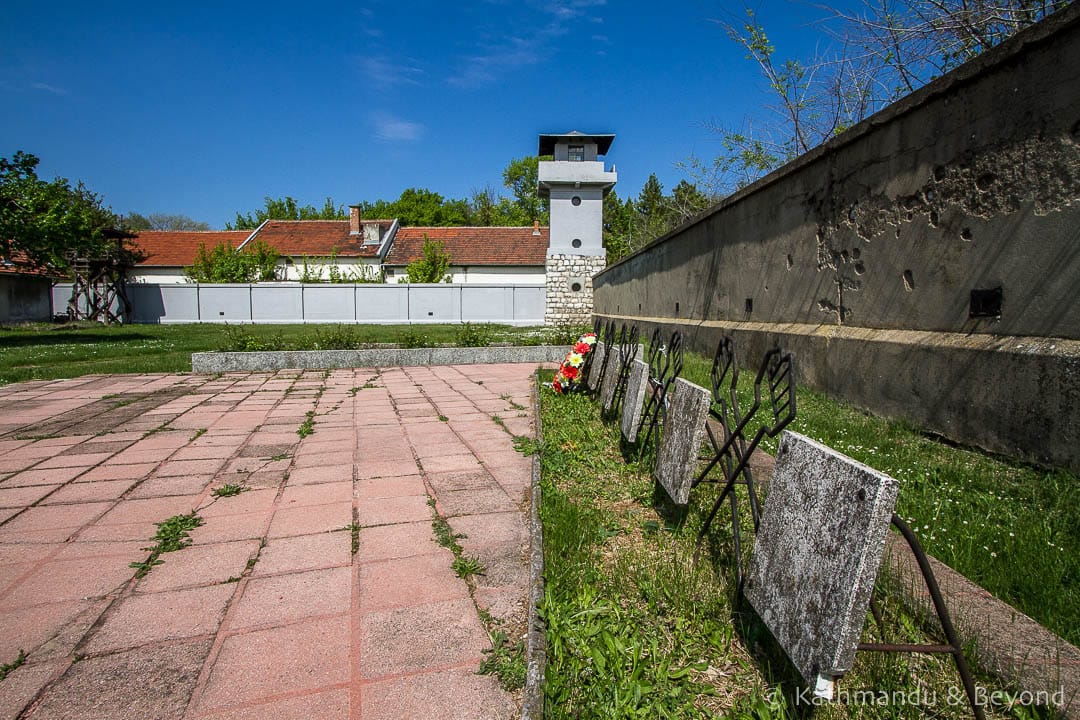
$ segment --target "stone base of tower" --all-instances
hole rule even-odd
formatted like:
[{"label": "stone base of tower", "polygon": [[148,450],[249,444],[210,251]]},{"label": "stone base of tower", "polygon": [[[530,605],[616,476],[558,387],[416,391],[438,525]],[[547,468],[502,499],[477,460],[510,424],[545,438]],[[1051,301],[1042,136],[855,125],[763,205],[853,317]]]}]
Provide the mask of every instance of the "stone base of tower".
[{"label": "stone base of tower", "polygon": [[593,313],[593,276],[606,268],[606,256],[589,256],[566,254],[549,254],[546,261],[546,292],[545,325],[551,326],[570,325],[591,325]]}]

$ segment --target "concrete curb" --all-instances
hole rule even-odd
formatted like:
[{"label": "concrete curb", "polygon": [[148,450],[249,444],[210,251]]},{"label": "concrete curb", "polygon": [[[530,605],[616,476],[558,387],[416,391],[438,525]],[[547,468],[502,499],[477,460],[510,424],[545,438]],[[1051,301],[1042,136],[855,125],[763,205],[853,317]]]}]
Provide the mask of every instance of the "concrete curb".
[{"label": "concrete curb", "polygon": [[[1063,720],[1080,719],[1080,650],[1018,610],[1000,600],[984,589],[932,556],[927,555],[960,640],[974,646],[974,651],[967,653],[971,664],[1037,698],[1049,699]],[[890,570],[889,580],[908,608],[934,627],[940,627],[933,605],[912,551],[899,535],[894,532],[889,534],[883,565]]]},{"label": "concrete curb", "polygon": [[392,367],[505,363],[530,363],[561,362],[569,350],[568,346],[499,346],[487,347],[392,348],[356,350],[231,352],[201,352],[192,354],[192,372],[209,373],[239,371],[266,371],[286,369],[332,369],[362,367]]},{"label": "concrete curb", "polygon": [[[544,585],[543,530],[539,512],[542,499],[540,457],[539,452],[533,454],[530,520],[530,569],[527,647],[527,672],[521,719],[526,720],[539,720],[543,717],[544,703],[543,685],[546,662],[546,636],[544,623],[539,614],[539,606],[544,597]],[[532,390],[536,441],[538,445],[542,442],[542,430],[539,403],[539,382],[535,381]]]}]

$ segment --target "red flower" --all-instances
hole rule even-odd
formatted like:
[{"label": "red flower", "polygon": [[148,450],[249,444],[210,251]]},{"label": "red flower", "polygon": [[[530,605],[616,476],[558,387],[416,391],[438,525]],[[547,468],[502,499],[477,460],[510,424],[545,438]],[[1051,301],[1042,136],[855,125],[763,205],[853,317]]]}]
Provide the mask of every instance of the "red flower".
[{"label": "red flower", "polygon": [[579,342],[574,345],[573,351],[580,354],[585,354],[590,351],[591,347],[588,343],[583,342]]},{"label": "red flower", "polygon": [[561,370],[561,374],[569,380],[572,381],[578,376],[579,372],[578,368],[571,366],[564,366]]}]

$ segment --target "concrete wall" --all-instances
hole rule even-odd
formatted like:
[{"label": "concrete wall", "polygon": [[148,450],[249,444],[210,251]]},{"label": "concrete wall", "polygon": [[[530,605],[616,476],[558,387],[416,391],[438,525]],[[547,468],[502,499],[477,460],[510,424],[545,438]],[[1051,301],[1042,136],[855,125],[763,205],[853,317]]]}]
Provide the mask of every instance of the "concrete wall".
[{"label": "concrete wall", "polygon": [[[545,290],[543,286],[466,285],[304,284],[270,283],[248,284],[143,284],[127,286],[133,309],[133,323],[247,322],[260,323],[436,323],[489,322],[520,325],[541,325],[544,319]],[[71,284],[55,286],[53,293],[55,307],[65,308],[71,291]]]},{"label": "concrete wall", "polygon": [[[50,296],[50,281],[46,278],[9,274],[0,274],[0,323],[28,322],[49,320],[51,315]],[[66,307],[66,297],[64,301]]]},{"label": "concrete wall", "polygon": [[[1080,5],[1073,5],[717,205],[701,216],[595,278],[596,314],[682,328],[694,348],[711,353],[721,332],[732,332],[754,355],[778,338],[799,351],[800,381],[881,414],[907,418],[962,442],[1080,469],[1080,135]],[[991,298],[1000,291],[1000,309],[990,317],[973,317],[973,292]]]},{"label": "concrete wall", "polygon": [[189,283],[188,279],[180,267],[166,266],[149,267],[145,266],[135,266],[127,271],[127,283],[145,283],[178,284]]}]

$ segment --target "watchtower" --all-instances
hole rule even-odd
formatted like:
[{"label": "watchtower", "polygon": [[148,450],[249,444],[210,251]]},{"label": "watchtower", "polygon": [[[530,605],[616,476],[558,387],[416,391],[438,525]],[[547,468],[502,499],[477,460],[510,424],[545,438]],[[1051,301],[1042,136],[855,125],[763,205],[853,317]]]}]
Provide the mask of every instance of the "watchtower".
[{"label": "watchtower", "polygon": [[606,252],[603,246],[603,198],[617,182],[616,170],[607,171],[598,157],[606,155],[615,136],[611,134],[588,134],[573,131],[563,134],[545,134],[539,136],[539,155],[553,157],[538,164],[539,196],[550,199],[550,237],[546,263],[546,296],[545,323],[551,325],[574,324],[590,324],[593,318],[592,277],[606,266]]}]

